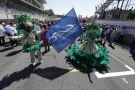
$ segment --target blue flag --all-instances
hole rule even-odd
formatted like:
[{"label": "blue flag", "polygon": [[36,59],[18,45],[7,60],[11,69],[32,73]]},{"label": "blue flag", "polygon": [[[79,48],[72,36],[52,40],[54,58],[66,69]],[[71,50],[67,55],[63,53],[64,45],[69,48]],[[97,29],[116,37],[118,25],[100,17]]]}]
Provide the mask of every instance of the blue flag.
[{"label": "blue flag", "polygon": [[79,22],[76,14],[74,8],[72,8],[64,17],[55,24],[49,28],[49,30],[46,36],[46,39],[47,37],[50,43],[53,47],[58,53],[62,51],[64,49],[69,45],[73,43],[76,38],[82,34],[82,29]]}]

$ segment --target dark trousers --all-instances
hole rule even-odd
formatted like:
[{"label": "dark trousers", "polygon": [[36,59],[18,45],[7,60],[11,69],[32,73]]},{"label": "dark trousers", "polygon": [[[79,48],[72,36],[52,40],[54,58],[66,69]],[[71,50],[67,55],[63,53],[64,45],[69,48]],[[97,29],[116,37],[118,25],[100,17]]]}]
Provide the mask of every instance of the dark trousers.
[{"label": "dark trousers", "polygon": [[130,53],[132,54],[133,58],[135,58],[135,38],[132,42],[130,49]]},{"label": "dark trousers", "polygon": [[11,44],[12,47],[14,44],[18,45],[18,41],[16,40],[10,40]]},{"label": "dark trousers", "polygon": [[0,38],[0,46],[3,45],[5,45],[5,37],[3,36],[1,37]]},{"label": "dark trousers", "polygon": [[124,43],[123,42],[124,35],[120,35],[118,40],[120,43]]},{"label": "dark trousers", "polygon": [[45,51],[45,52],[50,51],[50,46],[49,42],[42,42],[44,43]]},{"label": "dark trousers", "polygon": [[109,42],[110,42],[110,38],[111,34],[108,33],[106,36],[106,40]]}]

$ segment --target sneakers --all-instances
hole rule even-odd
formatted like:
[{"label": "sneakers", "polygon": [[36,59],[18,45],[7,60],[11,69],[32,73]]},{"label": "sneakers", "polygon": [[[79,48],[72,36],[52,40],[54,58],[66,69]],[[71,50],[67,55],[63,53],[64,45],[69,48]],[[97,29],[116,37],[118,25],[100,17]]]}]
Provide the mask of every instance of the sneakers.
[{"label": "sneakers", "polygon": [[41,60],[39,60],[38,63],[40,63],[40,64],[44,62]]},{"label": "sneakers", "polygon": [[35,62],[31,64],[34,66],[37,64]]},{"label": "sneakers", "polygon": [[36,64],[36,62],[32,63],[33,67],[34,65],[35,67],[38,62],[40,64],[44,62],[41,60],[40,59]]}]

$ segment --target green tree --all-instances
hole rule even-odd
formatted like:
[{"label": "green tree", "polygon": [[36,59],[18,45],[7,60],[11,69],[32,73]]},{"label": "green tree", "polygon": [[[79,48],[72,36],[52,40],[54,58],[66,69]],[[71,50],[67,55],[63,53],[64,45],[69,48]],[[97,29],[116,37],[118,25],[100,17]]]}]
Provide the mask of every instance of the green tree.
[{"label": "green tree", "polygon": [[48,9],[50,10],[44,10],[44,13],[48,15],[49,16],[55,15],[54,14],[54,13],[52,9]]},{"label": "green tree", "polygon": [[49,9],[49,13],[51,15],[49,16],[54,15],[54,13],[52,9]]}]

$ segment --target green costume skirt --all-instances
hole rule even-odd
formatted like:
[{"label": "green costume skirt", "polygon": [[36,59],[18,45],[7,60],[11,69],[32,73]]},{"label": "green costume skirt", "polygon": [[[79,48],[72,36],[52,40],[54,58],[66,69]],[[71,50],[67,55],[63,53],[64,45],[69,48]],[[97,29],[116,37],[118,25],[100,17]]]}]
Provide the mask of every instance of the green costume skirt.
[{"label": "green costume skirt", "polygon": [[96,44],[97,48],[98,46],[98,51],[94,52],[96,53],[91,54],[87,54],[81,51],[80,50],[79,46],[81,45],[78,43],[77,43],[72,47],[67,49],[67,52],[71,60],[73,60],[79,64],[85,67],[89,65],[92,66],[100,66],[109,64],[110,62],[108,53],[110,52],[105,49],[107,48],[105,48],[101,45],[100,44]]},{"label": "green costume skirt", "polygon": [[37,53],[40,51],[42,43],[41,42],[37,42],[37,44],[33,45],[31,45],[27,43],[24,45],[22,52],[25,52],[23,53],[27,52],[28,54],[28,52],[33,50],[36,54]]}]

